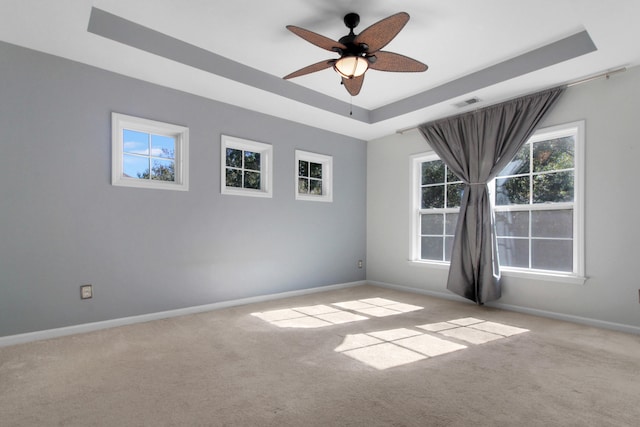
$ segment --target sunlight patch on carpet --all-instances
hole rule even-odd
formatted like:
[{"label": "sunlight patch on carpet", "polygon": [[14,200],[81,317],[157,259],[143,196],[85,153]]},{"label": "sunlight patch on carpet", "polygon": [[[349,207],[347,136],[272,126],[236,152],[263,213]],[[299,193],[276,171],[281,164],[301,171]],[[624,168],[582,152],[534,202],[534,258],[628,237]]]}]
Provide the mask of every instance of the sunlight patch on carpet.
[{"label": "sunlight patch on carpet", "polygon": [[422,331],[406,328],[400,328],[356,334],[349,334],[344,337],[343,342],[333,350],[376,369],[382,370],[404,365],[433,357],[439,356],[469,348],[460,341],[477,345],[523,333],[529,330],[494,322],[490,322],[474,318],[465,318],[448,321],[415,326]]},{"label": "sunlight patch on carpet", "polygon": [[395,344],[405,347],[430,357],[438,356],[466,348],[468,348],[464,345],[460,344],[426,334],[423,334],[395,341]]},{"label": "sunlight patch on carpet", "polygon": [[381,370],[403,365],[426,359],[429,356],[426,356],[390,343],[383,343],[342,352],[346,355],[376,369]]},{"label": "sunlight patch on carpet", "polygon": [[516,327],[493,322],[487,322],[471,325],[472,328],[501,335],[507,337],[522,333],[529,331],[526,329]]},{"label": "sunlight patch on carpet", "polygon": [[453,338],[469,342],[473,344],[481,344],[495,340],[503,338],[502,336],[495,334],[474,329],[465,327],[451,329],[439,332],[441,334]]},{"label": "sunlight patch on carpet", "polygon": [[376,344],[383,343],[383,341],[367,334],[350,334],[346,335],[343,341],[340,346],[333,350],[337,352],[342,352],[359,348],[367,347]]},{"label": "sunlight patch on carpet", "polygon": [[367,320],[367,317],[348,312],[342,311],[337,311],[335,312],[317,315],[317,317],[333,324],[337,324],[348,323],[363,320]]},{"label": "sunlight patch on carpet", "polygon": [[281,328],[317,328],[369,319],[367,317],[325,305],[315,305],[313,306],[307,306],[252,313],[252,315]]},{"label": "sunlight patch on carpet", "polygon": [[483,320],[477,319],[472,317],[469,317],[465,318],[451,320],[447,322],[450,323],[461,326],[467,326],[483,322]]},{"label": "sunlight patch on carpet", "polygon": [[391,341],[409,337],[422,334],[420,332],[405,328],[400,328],[396,329],[375,332],[371,332],[368,334],[374,337],[381,339],[385,341]]},{"label": "sunlight patch on carpet", "polygon": [[416,327],[429,331],[436,332],[437,332],[448,329],[456,328],[460,326],[458,326],[447,322],[439,322],[437,323],[430,324],[424,325],[420,325]]},{"label": "sunlight patch on carpet", "polygon": [[332,305],[374,317],[384,317],[392,315],[396,315],[413,311],[422,310],[423,307],[399,302],[382,298],[370,298],[359,300],[349,301],[334,303]]},{"label": "sunlight patch on carpet", "polygon": [[466,348],[466,346],[410,329],[406,328],[398,328],[389,330],[347,335],[340,346],[336,347],[333,351],[343,354],[378,370],[382,370],[407,364]]},{"label": "sunlight patch on carpet", "polygon": [[276,326],[284,328],[317,328],[365,320],[371,317],[383,317],[402,314],[423,309],[422,307],[377,297],[359,300],[339,302],[328,305],[321,304],[310,306],[306,306],[252,313],[250,314]]},{"label": "sunlight patch on carpet", "polygon": [[274,321],[270,322],[274,325],[284,328],[318,328],[332,325],[331,323],[314,317],[308,316],[298,317],[298,318],[282,320]]},{"label": "sunlight patch on carpet", "polygon": [[436,332],[442,335],[474,344],[480,344],[527,332],[527,329],[520,328],[495,322],[491,322],[471,317],[423,325],[418,325],[417,328],[432,332]]}]

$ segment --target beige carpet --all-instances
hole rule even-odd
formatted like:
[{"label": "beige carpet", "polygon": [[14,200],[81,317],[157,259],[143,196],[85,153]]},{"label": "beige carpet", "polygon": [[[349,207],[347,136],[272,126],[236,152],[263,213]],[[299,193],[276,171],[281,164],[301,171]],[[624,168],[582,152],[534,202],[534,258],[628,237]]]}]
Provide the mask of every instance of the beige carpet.
[{"label": "beige carpet", "polygon": [[369,286],[362,286],[134,325],[0,349],[0,426],[596,426],[640,426],[640,337],[546,319]]}]

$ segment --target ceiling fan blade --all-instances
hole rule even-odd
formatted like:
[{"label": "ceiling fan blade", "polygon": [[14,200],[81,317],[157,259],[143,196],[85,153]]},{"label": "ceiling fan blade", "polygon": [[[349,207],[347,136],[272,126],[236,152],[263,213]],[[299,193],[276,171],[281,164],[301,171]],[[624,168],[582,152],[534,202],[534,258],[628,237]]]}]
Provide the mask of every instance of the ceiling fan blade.
[{"label": "ceiling fan blade", "polygon": [[326,37],[305,29],[293,25],[289,25],[285,27],[295,34],[307,41],[321,48],[331,51],[337,51],[337,49],[344,50],[348,48],[343,44],[333,40]]},{"label": "ceiling fan blade", "polygon": [[409,20],[410,16],[405,12],[401,12],[388,17],[370,26],[364,30],[355,38],[354,43],[359,44],[363,43],[368,45],[370,54],[382,49],[385,46],[399,33]]},{"label": "ceiling fan blade", "polygon": [[428,70],[428,65],[403,55],[384,51],[375,52],[376,62],[370,62],[369,68],[381,71],[396,72],[422,72]]},{"label": "ceiling fan blade", "polygon": [[350,95],[354,96],[358,95],[361,89],[364,79],[364,73],[363,75],[349,79],[345,78],[342,78],[342,81],[346,89],[350,94]]},{"label": "ceiling fan blade", "polygon": [[291,73],[283,77],[283,79],[289,79],[297,77],[315,72],[320,71],[324,69],[332,67],[336,60],[325,60],[320,62],[310,65]]}]

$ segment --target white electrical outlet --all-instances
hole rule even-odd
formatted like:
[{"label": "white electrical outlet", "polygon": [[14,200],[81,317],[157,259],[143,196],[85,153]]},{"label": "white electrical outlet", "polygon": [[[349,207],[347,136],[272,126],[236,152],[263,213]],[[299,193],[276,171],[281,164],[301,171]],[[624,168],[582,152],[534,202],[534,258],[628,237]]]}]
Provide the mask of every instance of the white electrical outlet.
[{"label": "white electrical outlet", "polygon": [[91,284],[87,284],[80,287],[81,293],[81,299],[88,299],[92,298],[92,294],[93,294],[92,290],[92,286]]},{"label": "white electrical outlet", "polygon": [[361,260],[359,260],[357,266],[358,264],[358,268],[360,269],[363,268],[363,261]]}]

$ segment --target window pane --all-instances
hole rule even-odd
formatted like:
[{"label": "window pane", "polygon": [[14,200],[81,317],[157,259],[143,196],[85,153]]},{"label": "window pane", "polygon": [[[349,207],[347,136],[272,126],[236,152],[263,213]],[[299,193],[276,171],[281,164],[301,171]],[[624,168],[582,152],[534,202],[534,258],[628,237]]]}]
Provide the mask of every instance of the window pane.
[{"label": "window pane", "polygon": [[451,259],[451,255],[454,237],[445,237],[445,261],[450,261]]},{"label": "window pane", "polygon": [[421,214],[421,235],[442,235],[444,230],[444,214]]},{"label": "window pane", "polygon": [[244,174],[244,188],[253,189],[259,189],[261,188],[260,179],[260,173],[258,172],[245,171]]},{"label": "window pane", "polygon": [[123,151],[126,153],[138,154],[145,155],[149,155],[149,134],[125,129],[123,131]]},{"label": "window pane", "polygon": [[565,210],[556,210],[532,211],[532,237],[540,237],[573,238],[573,209],[567,209]]},{"label": "window pane", "polygon": [[303,177],[308,177],[309,175],[309,162],[300,160],[299,163],[299,169],[298,176]]},{"label": "window pane", "polygon": [[439,185],[441,186],[426,187],[422,189],[422,209],[437,208],[444,208],[444,185]]},{"label": "window pane", "polygon": [[175,164],[173,160],[165,160],[153,159],[152,162],[151,175],[151,179],[155,180],[166,181],[175,181]]},{"label": "window pane", "polygon": [[123,159],[123,173],[124,177],[133,178],[149,179],[149,158],[145,157],[124,154]]},{"label": "window pane", "polygon": [[449,183],[462,181],[451,171],[451,169],[447,167],[446,169],[447,173],[447,182]]},{"label": "window pane", "polygon": [[457,184],[447,184],[447,207],[451,208],[452,207],[460,207],[461,199],[464,188],[464,184],[459,183]]},{"label": "window pane", "polygon": [[307,179],[303,178],[299,178],[298,181],[298,192],[304,194],[308,194],[309,192],[309,183]]},{"label": "window pane", "polygon": [[530,143],[526,143],[520,150],[517,154],[497,176],[506,176],[522,174],[528,174],[530,167]]},{"label": "window pane", "polygon": [[226,169],[226,186],[229,187],[236,187],[241,188],[242,186],[242,174],[241,170],[230,169]]},{"label": "window pane", "polygon": [[571,272],[573,269],[573,242],[570,240],[554,240],[546,239],[544,240],[532,239],[532,268],[537,269]]},{"label": "window pane", "polygon": [[176,143],[175,138],[167,136],[151,135],[151,155],[156,157],[160,157],[164,158],[173,159],[175,158],[175,145]]},{"label": "window pane", "polygon": [[533,189],[533,203],[562,202],[572,202],[574,199],[574,180],[572,171],[551,173],[534,176]]},{"label": "window pane", "polygon": [[534,143],[533,152],[533,172],[549,171],[573,168],[575,163],[575,145],[573,136],[569,136],[561,138]]},{"label": "window pane", "polygon": [[320,180],[315,180],[311,179],[309,182],[309,193],[315,195],[322,195],[322,181]]},{"label": "window pane", "polygon": [[310,177],[313,178],[321,179],[322,177],[322,164],[316,163],[311,162],[309,166]]},{"label": "window pane", "polygon": [[434,260],[443,261],[443,237],[421,237],[421,259],[428,260]]},{"label": "window pane", "polygon": [[226,166],[238,168],[242,168],[242,150],[227,148],[226,151]]},{"label": "window pane", "polygon": [[436,161],[422,162],[422,185],[434,184],[439,183],[444,183],[444,179],[445,167],[444,163],[440,160],[434,160]]},{"label": "window pane", "polygon": [[244,168],[247,169],[260,171],[260,153],[257,152],[245,151],[244,154],[245,163]]},{"label": "window pane", "polygon": [[498,251],[500,264],[504,266],[524,268],[529,268],[529,243],[528,239],[520,239],[498,238]]},{"label": "window pane", "polygon": [[459,214],[455,213],[449,213],[445,214],[446,218],[445,223],[445,234],[448,235],[454,235],[458,220]]},{"label": "window pane", "polygon": [[523,177],[518,177],[499,179],[496,180],[496,205],[527,204],[529,203],[529,176],[521,176]]},{"label": "window pane", "polygon": [[495,212],[496,232],[498,236],[519,237],[529,237],[529,211],[510,212]]}]

